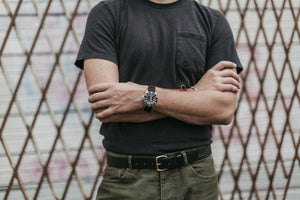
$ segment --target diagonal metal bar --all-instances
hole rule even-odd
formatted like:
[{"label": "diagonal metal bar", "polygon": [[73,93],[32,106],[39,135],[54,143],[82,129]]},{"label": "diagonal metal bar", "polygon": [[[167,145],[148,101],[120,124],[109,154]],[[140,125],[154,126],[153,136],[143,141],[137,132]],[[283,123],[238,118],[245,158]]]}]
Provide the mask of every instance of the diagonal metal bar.
[{"label": "diagonal metal bar", "polygon": [[[10,164],[12,168],[16,173],[16,177],[17,179],[22,192],[25,198],[28,198],[25,191],[24,187],[20,179],[20,177],[18,171],[15,169],[14,168],[12,164],[11,159],[3,139],[1,136],[1,140],[7,156],[9,160]],[[24,112],[18,101],[17,96],[15,99],[15,103],[18,109],[19,113],[20,116],[30,136],[31,135],[32,136],[31,131],[31,129],[27,122],[26,121],[24,114]],[[16,32],[16,34],[24,53],[27,55],[28,55],[28,53],[22,42],[21,36],[20,36],[18,28],[16,24],[14,22],[14,28]],[[11,85],[9,79],[4,75],[6,74],[4,68],[1,63],[1,60],[0,62],[1,68],[7,84],[9,89],[12,94],[13,92],[13,90],[10,85]],[[30,137],[30,139],[31,139],[37,155],[39,159],[40,161],[41,159],[40,154],[38,149],[33,138],[34,137]],[[7,11],[11,19],[13,20],[13,16],[11,13],[11,11],[7,3],[4,0],[4,4]]]},{"label": "diagonal metal bar", "polygon": [[[64,82],[64,83],[67,87],[69,94],[71,95],[75,92],[71,92],[77,89],[76,88],[72,90],[67,80],[66,79],[65,73],[60,62],[58,62],[57,66],[58,66],[62,75]],[[66,156],[70,165],[72,165],[72,162],[65,145],[65,143],[63,139],[60,134],[59,138],[63,146],[63,149]],[[42,29],[44,30],[46,38],[51,50],[53,55],[55,55],[54,48],[52,44],[51,40],[46,30],[46,28]],[[84,124],[84,122],[83,117],[79,108],[78,107],[74,98],[72,98],[73,104],[80,119],[83,124]],[[44,100],[46,104],[51,117],[53,120],[56,127],[58,127],[57,123],[55,121],[54,116],[49,105],[46,95]],[[48,174],[46,175],[51,187],[53,195],[56,196],[55,192],[54,191],[53,184]],[[69,23],[70,21],[70,17],[67,11],[63,2],[64,1],[60,1],[62,5],[64,11],[68,18]],[[77,181],[80,186],[80,188],[84,188],[81,185],[80,180],[76,171],[75,172],[75,176]],[[72,25],[71,29],[75,38],[77,38],[76,40],[79,45],[78,37],[74,31],[74,29]],[[78,81],[76,81],[75,86],[77,86],[81,73],[79,73],[78,77]],[[33,0],[34,6],[37,10],[37,6],[35,1]]]},{"label": "diagonal metal bar", "polygon": [[[66,39],[73,39],[79,47],[80,36],[76,31],[74,17],[83,15],[78,13],[78,7],[70,12],[67,8],[67,1],[62,0],[56,1],[62,8],[61,13],[43,13],[40,9],[39,1],[34,0],[13,2],[15,11],[11,12],[7,1],[3,0],[10,22],[0,50],[0,67],[10,96],[0,129],[0,141],[9,164],[10,170],[14,171],[8,184],[4,199],[8,199],[13,191],[13,187],[20,187],[23,197],[29,199],[31,194],[26,191],[26,184],[21,173],[22,168],[20,163],[25,161],[25,150],[29,148],[29,141],[33,144],[34,150],[33,154],[37,156],[38,165],[43,167],[42,175],[37,183],[38,187],[34,191],[34,199],[39,199],[44,183],[48,184],[54,199],[67,199],[73,180],[78,187],[77,191],[81,194],[83,199],[91,199],[103,170],[105,160],[96,153],[97,147],[91,137],[93,114],[89,112],[87,118],[74,96],[79,87],[79,82],[83,77],[81,72],[76,74],[75,82],[70,84],[61,58],[66,52],[62,49],[67,48]],[[201,3],[209,6],[213,5],[225,15],[229,17],[231,12],[235,12],[241,21],[237,31],[236,46],[249,50],[247,59],[244,64],[245,70],[241,75],[244,84],[239,95],[236,115],[247,115],[249,130],[245,130],[240,119],[235,118],[230,128],[215,127],[213,131],[219,131],[220,148],[225,150],[219,161],[220,165],[218,170],[219,180],[231,182],[232,186],[231,191],[224,191],[221,185],[219,189],[220,199],[271,199],[288,198],[289,191],[293,186],[292,177],[298,174],[296,168],[300,163],[299,153],[300,143],[298,126],[291,117],[294,113],[298,114],[294,108],[298,108],[300,103],[299,84],[300,73],[297,69],[298,57],[295,61],[295,46],[300,38],[299,22],[300,8],[298,2],[290,0],[267,0],[263,1],[253,0],[242,1],[232,0],[223,1],[219,0],[196,0]],[[38,71],[32,62],[33,53],[37,40],[41,39],[39,31],[35,32],[34,42],[29,50],[25,48],[16,19],[27,15],[37,17],[50,49],[46,54],[55,57],[55,62],[46,78],[46,87],[42,86]],[[14,30],[22,50],[21,54],[26,56],[26,63],[15,86],[9,76],[9,71],[2,61],[2,57],[12,34]],[[5,140],[6,125],[10,124],[8,118],[16,116],[11,107],[16,107],[18,117],[24,122],[26,135],[17,162],[13,162],[9,141]],[[30,68],[35,84],[40,91],[41,96],[38,106],[34,111],[35,115],[31,118],[23,111],[22,103],[17,99],[20,92],[20,86],[24,84],[27,73],[26,69]],[[43,104],[46,105],[47,116],[51,118],[50,126],[55,127],[54,143],[50,144],[49,152],[44,160],[36,143],[38,138],[32,135],[37,128],[37,122],[43,114],[41,108]],[[77,168],[85,145],[89,145],[88,149],[97,163],[97,174],[92,183],[92,187],[89,194],[85,189],[84,184]],[[83,137],[79,143],[73,159],[65,141],[63,129],[67,127],[66,117],[74,111],[80,122],[78,126],[84,129]],[[65,182],[65,188],[61,188],[62,196],[57,195],[56,184],[50,170],[52,159],[57,151],[58,144],[61,144],[65,164],[71,169]],[[57,71],[62,78],[63,84],[67,90],[67,104],[61,109],[62,119],[56,119],[54,110],[51,106],[48,96]],[[44,18],[49,16],[54,17],[62,17],[67,20],[68,25],[61,39],[60,51],[56,52],[53,40],[45,25]],[[20,5],[30,2],[34,5],[33,14],[19,14]],[[252,154],[247,152],[251,146],[252,139],[256,140],[258,149],[257,159],[254,164],[251,160]],[[230,148],[237,142],[243,152],[239,152],[240,157],[236,160]],[[286,147],[285,142],[288,138],[289,149],[293,152],[288,164],[283,152]],[[275,147],[271,161],[265,154],[268,150],[269,138]],[[290,20],[288,36],[286,36],[282,20],[287,16]],[[281,112],[286,118],[282,121],[279,129],[274,118]],[[267,190],[261,190],[259,181],[262,175],[266,177]],[[266,87],[270,83],[268,79],[270,74],[275,79],[273,89],[270,93]],[[251,177],[248,185],[249,189],[244,189],[241,183],[245,175]],[[284,188],[278,188],[277,181],[278,174],[283,174]],[[279,63],[274,53],[279,47],[284,52]],[[263,127],[257,116],[263,111],[266,116]],[[293,86],[289,92],[285,92],[286,77]],[[271,16],[274,22],[270,31],[265,21]],[[249,23],[253,13],[254,14],[256,26],[254,30]],[[263,47],[264,58],[262,61],[256,54]],[[254,91],[248,86],[252,81],[256,85]],[[86,3],[91,7],[91,0],[80,1]],[[26,122],[28,118],[32,119],[31,125]],[[79,5],[78,0],[71,5]],[[271,92],[274,96],[270,101]],[[224,180],[229,176],[231,180]],[[256,80],[251,80],[254,76]]]},{"label": "diagonal metal bar", "polygon": [[[9,25],[8,29],[4,38],[4,41],[1,47],[0,52],[0,60],[2,56],[6,45],[8,40],[8,38],[13,27],[15,23],[16,16],[18,15],[19,10],[22,3],[22,0],[20,0],[13,15],[12,16],[11,21]],[[12,106],[13,100],[15,99],[16,95],[16,93],[14,93],[12,99],[12,101],[10,103],[6,113],[4,116],[4,119],[0,128],[0,136],[2,135],[4,127],[8,118],[9,112]],[[20,86],[20,83],[18,83],[17,88]],[[3,70],[3,67],[0,68]],[[23,72],[21,73],[24,73],[24,69]]]},{"label": "diagonal metal bar", "polygon": [[[293,171],[294,171],[294,167],[298,159],[299,166],[300,164],[300,160],[299,155],[296,154],[298,153],[296,153],[292,161],[292,165],[288,176],[289,178],[286,185],[284,192],[283,199],[287,199],[286,198],[289,188],[291,179]],[[299,136],[297,147],[296,145],[296,149],[299,149],[300,147],[300,138]]]},{"label": "diagonal metal bar", "polygon": [[[36,44],[36,40],[34,40],[32,47],[29,53],[28,54],[27,59],[23,68],[21,75],[14,92],[13,95],[13,96],[9,104],[9,106],[5,115],[5,119],[2,124],[0,131],[1,134],[3,130],[7,119],[11,109],[14,101],[15,101],[16,95],[19,89],[27,67],[35,45]],[[14,172],[12,176],[6,193],[4,199],[7,199],[12,187],[13,181],[16,175],[22,159],[25,152],[26,147],[31,136],[31,132],[28,132],[28,135],[25,140],[22,150],[20,154],[19,159],[15,167]],[[51,4],[52,0],[50,0],[45,11],[42,22],[40,24],[37,32],[35,38],[37,38],[41,31],[43,24],[44,21],[47,15],[49,8]]]},{"label": "diagonal metal bar", "polygon": [[[38,196],[39,190],[42,184],[44,176],[46,175],[47,169],[49,165],[51,159],[56,145],[61,133],[60,132],[67,114],[72,100],[72,95],[68,104],[64,113],[62,121],[60,126],[57,127],[57,135],[55,138],[54,142],[50,151],[48,159],[44,167],[45,170],[44,170],[38,185],[37,190],[34,196],[34,198],[35,200]],[[44,90],[43,95],[41,99],[40,103],[36,112],[38,114],[40,111],[41,106],[44,98],[48,89],[54,73],[55,67],[56,67],[58,62],[59,62],[59,58],[62,52],[64,44],[65,44],[66,40],[71,29],[75,14],[72,18],[69,22],[69,24],[65,34],[64,35],[62,43],[61,43],[59,52],[56,55],[56,60],[54,64],[53,65],[52,70],[49,77]],[[76,13],[80,2],[82,0],[78,0],[77,3],[74,13]],[[33,127],[37,118],[37,114],[33,120],[32,124],[32,128]]]},{"label": "diagonal metal bar", "polygon": [[[78,161],[85,139],[84,140],[83,138],[82,143],[79,149],[78,154],[75,160],[75,162],[71,163],[71,161],[66,150],[65,149],[65,154],[67,155],[69,162],[72,167],[72,171],[67,182],[66,189],[64,190],[63,199],[64,199],[67,193],[73,174],[74,174],[77,182],[79,186],[81,192],[85,199],[87,198],[84,192],[83,187],[80,180],[77,172],[76,171],[76,164]],[[67,17],[69,22],[73,21],[72,20],[71,17],[68,13],[62,0],[60,0],[60,2],[64,10],[64,11],[68,17]],[[78,76],[77,80],[75,84],[75,88],[73,90],[69,89],[69,93],[73,91],[72,95],[74,95],[74,92],[76,92],[76,86],[77,88],[81,75],[81,71],[78,75]],[[79,45],[79,41],[77,39],[77,36],[74,30],[74,28],[71,24],[71,31],[76,38],[76,42],[77,40],[78,42]],[[61,65],[59,63],[59,67],[63,76],[66,76],[63,74],[65,74],[63,69]],[[75,10],[77,10],[79,5],[82,2],[78,1],[78,3],[76,6]],[[86,131],[84,138],[88,138],[88,131]],[[76,106],[74,97],[73,99],[72,97],[73,105],[75,105]],[[64,147],[64,145],[63,139],[61,136],[60,139],[62,142]],[[77,113],[79,114],[81,113],[77,107]],[[83,123],[83,119],[81,115],[80,114],[80,118]],[[75,14],[72,16],[75,17]],[[101,171],[101,167],[100,165],[100,169]]]}]

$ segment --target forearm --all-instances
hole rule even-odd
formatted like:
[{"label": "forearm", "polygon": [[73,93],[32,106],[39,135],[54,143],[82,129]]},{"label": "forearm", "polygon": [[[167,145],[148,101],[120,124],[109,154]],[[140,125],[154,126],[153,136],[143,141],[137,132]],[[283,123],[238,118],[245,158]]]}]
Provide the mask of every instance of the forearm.
[{"label": "forearm", "polygon": [[[117,65],[109,61],[100,59],[89,59],[84,62],[84,72],[87,88],[91,87],[98,84],[109,83],[119,83],[118,69]],[[93,110],[96,118],[103,122],[143,122],[150,121],[158,119],[165,117],[164,115],[156,112],[149,113],[145,113],[142,109],[120,113],[116,113],[108,117],[102,118],[101,113],[104,109]],[[141,105],[141,99],[142,95],[145,89],[142,89],[140,96],[138,100]]]},{"label": "forearm", "polygon": [[[94,84],[98,81],[104,79],[108,76],[103,76],[101,72],[95,73],[86,73],[94,78],[94,82],[87,87],[90,95],[89,100],[92,110],[96,112],[96,118],[106,122],[115,121],[139,122],[143,121],[159,119],[166,116],[172,117],[188,123],[203,125],[204,124],[226,124],[230,123],[234,113],[236,101],[236,93],[239,87],[239,78],[234,70],[235,64],[228,62],[220,62],[206,73],[195,86],[199,91],[181,92],[175,89],[169,89],[157,88],[158,102],[152,113],[143,113],[144,106],[141,98],[147,89],[147,85],[141,85],[130,82],[124,83],[116,83],[117,77],[118,76],[114,75],[115,79],[106,80],[104,84]],[[114,66],[114,71],[108,74],[117,74],[117,66]],[[230,67],[233,69],[226,69]]]},{"label": "forearm", "polygon": [[142,97],[146,90],[147,86],[143,85],[136,84],[131,82],[125,83],[117,83],[97,84],[90,87],[88,91],[91,94],[88,100],[91,104],[91,108],[95,113],[96,118],[103,122],[143,122],[150,121],[158,119],[165,117],[163,114],[155,112],[148,113],[143,111],[144,105],[142,101]]},{"label": "forearm", "polygon": [[157,88],[157,92],[159,97],[159,100],[154,110],[163,114],[177,119],[188,123],[201,125],[208,124],[227,124],[231,122],[235,110],[236,98],[236,94],[231,92],[221,92],[214,90],[206,90],[194,92],[178,92],[178,90],[169,90]]},{"label": "forearm", "polygon": [[[157,88],[158,102],[152,113],[147,113],[142,110],[144,106],[142,102],[141,97],[146,89],[146,86],[136,84],[122,83],[120,84],[104,84],[95,86],[90,88],[89,92],[94,94],[90,96],[89,101],[92,102],[92,109],[97,112],[99,108],[101,110],[95,115],[101,122],[141,122],[159,119],[165,116],[169,116],[188,123],[201,125],[206,124],[229,124],[234,114],[236,99],[236,93],[230,92],[222,92],[214,90],[206,90],[183,92],[176,90]],[[99,100],[100,99],[106,99],[108,98],[111,100]],[[95,93],[94,91],[99,91]]]},{"label": "forearm", "polygon": [[105,118],[97,117],[97,112],[95,112],[95,117],[104,123],[109,122],[124,122],[135,123],[139,123],[151,121],[156,120],[163,118],[167,117],[166,116],[160,113],[154,111],[150,113],[147,113],[142,110],[137,110],[139,111],[135,111],[122,113],[115,114]]},{"label": "forearm", "polygon": [[198,91],[190,92],[179,92],[175,90],[168,90],[158,89],[158,91],[160,98],[155,110],[167,115],[189,123],[202,125],[203,124],[226,124],[230,123],[233,117],[235,110],[237,95],[236,95],[240,87],[240,81],[236,69],[236,64],[226,61],[221,61],[205,73],[203,77],[199,80],[195,86]]}]

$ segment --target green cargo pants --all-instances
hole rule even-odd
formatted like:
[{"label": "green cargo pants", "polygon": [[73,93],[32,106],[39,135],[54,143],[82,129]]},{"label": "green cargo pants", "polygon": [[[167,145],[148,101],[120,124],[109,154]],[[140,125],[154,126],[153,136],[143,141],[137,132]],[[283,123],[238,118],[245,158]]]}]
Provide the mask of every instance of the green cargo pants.
[{"label": "green cargo pants", "polygon": [[158,172],[153,169],[123,169],[107,166],[104,173],[102,182],[98,190],[97,200],[218,200],[218,188],[217,177],[212,156],[208,157],[190,164],[187,164],[183,167],[162,172]]}]

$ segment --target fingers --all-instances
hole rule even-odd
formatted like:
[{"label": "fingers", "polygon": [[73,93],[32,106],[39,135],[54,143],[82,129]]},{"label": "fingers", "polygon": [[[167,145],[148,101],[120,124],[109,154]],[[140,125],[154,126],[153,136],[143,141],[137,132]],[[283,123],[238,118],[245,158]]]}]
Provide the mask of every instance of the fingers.
[{"label": "fingers", "polygon": [[235,63],[228,61],[221,61],[212,68],[212,69],[217,71],[217,74],[221,77],[220,82],[217,86],[217,87],[219,91],[228,92],[232,92],[236,93],[239,91],[240,87],[240,78],[235,69],[237,65]]},{"label": "fingers", "polygon": [[102,123],[111,122],[113,119],[114,121],[114,115],[109,115],[109,117],[106,113],[108,112],[104,111],[107,109],[101,109],[103,110],[98,110],[94,112],[94,114],[95,118],[102,122]]},{"label": "fingers", "polygon": [[238,74],[234,71],[229,69],[225,69],[223,70],[220,72],[219,72],[222,77],[230,77],[236,80],[236,81],[240,82],[240,78]]},{"label": "fingers", "polygon": [[101,92],[105,91],[114,85],[113,83],[106,83],[104,84],[96,84],[88,88],[88,91],[89,95],[93,94],[97,92]]},{"label": "fingers", "polygon": [[105,109],[111,105],[108,100],[103,100],[101,101],[97,101],[93,103],[91,103],[90,107],[93,111],[97,111],[100,110]]},{"label": "fingers", "polygon": [[89,103],[94,103],[94,102],[102,100],[107,99],[107,95],[106,92],[99,92],[95,93],[92,93],[88,98]]},{"label": "fingers", "polygon": [[234,79],[232,78],[223,78],[222,82],[219,87],[219,90],[225,92],[225,91],[230,92],[235,92],[235,93],[239,91],[240,87],[240,83]]},{"label": "fingers", "polygon": [[89,103],[91,103],[90,107],[95,113],[95,117],[102,121],[102,119],[112,115],[117,108],[119,106],[114,106],[115,102],[111,100],[113,96],[114,96],[111,90],[116,84],[114,83],[105,83],[103,84],[97,84],[92,86],[88,88],[89,97],[88,99]]},{"label": "fingers", "polygon": [[110,108],[106,108],[108,109],[103,110],[100,112],[95,112],[95,118],[99,119],[100,121],[105,122],[102,120],[113,115],[114,113],[114,109]]},{"label": "fingers", "polygon": [[224,92],[230,92],[237,93],[239,90],[239,88],[231,84],[223,84],[221,85],[220,85],[218,90]]},{"label": "fingers", "polygon": [[240,82],[239,82],[236,80],[232,78],[224,78],[222,81],[223,84],[230,84],[234,86],[239,89],[240,89]]},{"label": "fingers", "polygon": [[216,64],[213,68],[214,69],[220,71],[226,68],[228,68],[232,69],[237,67],[238,66],[234,63],[229,61],[220,61],[220,62]]},{"label": "fingers", "polygon": [[92,86],[88,88],[89,97],[88,100],[90,103],[94,103],[94,102],[103,100],[109,98],[109,94],[108,89],[112,88],[115,85],[112,83],[107,83],[103,84],[97,84]]},{"label": "fingers", "polygon": [[110,117],[118,111],[119,107],[120,106],[112,105],[108,102],[110,101],[105,100],[103,101],[99,101],[90,105],[91,109],[94,111],[95,115],[95,119],[96,118],[103,122],[102,120],[105,118]]}]

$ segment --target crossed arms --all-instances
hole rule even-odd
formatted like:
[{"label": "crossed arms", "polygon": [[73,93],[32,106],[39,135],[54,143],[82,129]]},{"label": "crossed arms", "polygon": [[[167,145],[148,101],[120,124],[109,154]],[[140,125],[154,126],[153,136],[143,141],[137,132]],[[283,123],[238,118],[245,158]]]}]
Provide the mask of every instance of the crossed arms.
[{"label": "crossed arms", "polygon": [[99,59],[88,59],[84,61],[84,72],[89,94],[89,101],[91,104],[91,108],[95,113],[95,117],[103,122],[142,122],[154,120],[169,116],[188,123],[200,125],[215,124],[229,124],[234,116],[236,101],[237,97],[237,93],[240,87],[240,80],[236,70],[236,66],[233,62],[222,61],[206,72],[199,82],[193,87],[197,88],[197,92],[190,89],[186,92],[181,92],[175,89],[170,89],[156,88],[158,99],[158,103],[151,113],[145,113],[143,110],[143,104],[141,98],[147,89],[147,85],[141,85],[130,82],[124,83],[119,83],[118,70],[117,65],[110,61]]}]

